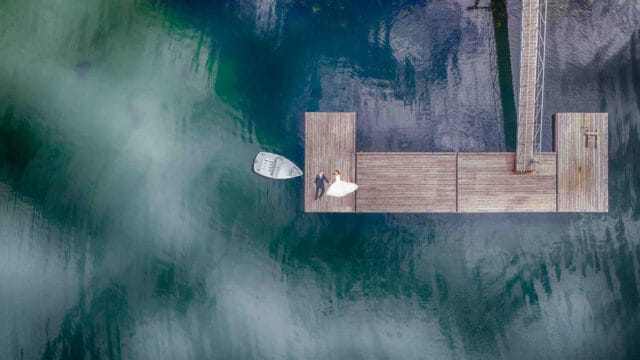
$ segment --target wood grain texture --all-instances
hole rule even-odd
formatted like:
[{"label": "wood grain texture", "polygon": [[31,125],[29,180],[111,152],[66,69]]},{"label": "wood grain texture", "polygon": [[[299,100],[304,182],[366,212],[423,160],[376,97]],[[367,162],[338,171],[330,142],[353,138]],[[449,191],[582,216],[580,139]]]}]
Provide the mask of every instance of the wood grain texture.
[{"label": "wood grain texture", "polygon": [[556,153],[543,153],[540,157],[541,161],[536,171],[528,173],[515,173],[513,169],[516,153],[458,153],[458,211],[462,213],[473,212],[556,212]]},{"label": "wood grain texture", "polygon": [[[608,114],[567,113],[556,114],[555,143],[557,153],[542,153],[535,171],[528,173],[513,172],[516,153],[355,153],[355,113],[305,113],[305,211],[310,212],[501,212],[608,212]],[[359,184],[359,189],[348,197],[314,199],[315,190],[314,179],[320,168],[328,174],[339,168],[344,177]],[[597,143],[592,136],[588,147],[586,142],[588,134],[598,132]]]},{"label": "wood grain texture", "polygon": [[[556,135],[556,148],[558,155],[558,212],[608,212],[608,113],[559,113],[555,115]],[[591,136],[587,147],[587,131],[598,133],[597,140]]]},{"label": "wood grain texture", "polygon": [[357,181],[358,185],[356,205],[357,212],[399,212],[403,213],[446,212],[456,212],[456,153],[371,153],[357,153]]},{"label": "wood grain texture", "polygon": [[355,212],[355,194],[351,194],[341,198],[323,196],[323,197],[315,201],[315,186],[314,181],[315,177],[322,168],[327,176],[331,180],[331,173],[337,169],[343,174],[343,180],[350,179],[355,179],[355,135],[356,113],[314,112],[316,113],[305,113],[305,200],[305,212]]},{"label": "wood grain texture", "polygon": [[537,71],[536,67],[538,55],[538,20],[539,0],[523,0],[521,36],[520,70],[518,100],[518,116],[517,139],[517,147],[516,152],[518,161],[515,166],[516,170],[520,172],[524,171],[534,155],[534,140],[536,85]]}]

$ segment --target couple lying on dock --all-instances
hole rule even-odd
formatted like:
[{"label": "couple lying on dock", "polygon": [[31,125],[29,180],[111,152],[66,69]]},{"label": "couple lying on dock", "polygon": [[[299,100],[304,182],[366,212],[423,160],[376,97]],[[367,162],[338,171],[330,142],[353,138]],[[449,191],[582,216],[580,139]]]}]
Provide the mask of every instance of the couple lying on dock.
[{"label": "couple lying on dock", "polygon": [[315,193],[315,200],[322,197],[325,192],[325,187],[324,183],[330,183],[328,190],[326,192],[327,196],[338,197],[342,197],[347,195],[353,192],[358,188],[357,184],[346,181],[341,180],[341,174],[339,170],[336,170],[333,172],[331,184],[322,170],[321,169],[315,179],[316,192]]}]

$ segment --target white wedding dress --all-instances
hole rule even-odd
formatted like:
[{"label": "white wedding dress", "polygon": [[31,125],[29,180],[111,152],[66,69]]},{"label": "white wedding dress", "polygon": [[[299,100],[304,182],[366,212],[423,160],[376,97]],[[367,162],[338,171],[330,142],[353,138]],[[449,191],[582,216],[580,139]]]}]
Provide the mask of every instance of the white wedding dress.
[{"label": "white wedding dress", "polygon": [[347,195],[355,191],[358,187],[358,185],[354,183],[343,181],[341,180],[340,175],[335,175],[335,181],[331,184],[327,190],[326,195],[334,197],[342,197]]}]

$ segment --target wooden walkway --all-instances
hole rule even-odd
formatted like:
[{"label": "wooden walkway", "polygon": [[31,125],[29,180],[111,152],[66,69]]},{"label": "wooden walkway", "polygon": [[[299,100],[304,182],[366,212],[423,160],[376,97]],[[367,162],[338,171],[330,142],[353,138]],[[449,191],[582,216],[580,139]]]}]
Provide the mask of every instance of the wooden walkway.
[{"label": "wooden walkway", "polygon": [[355,113],[305,113],[305,212],[355,212],[355,193],[342,198],[323,196],[320,200],[315,200],[315,190],[314,179],[320,170],[324,170],[326,176],[330,181],[332,172],[337,169],[342,173],[343,179],[355,179],[355,131],[356,117]]},{"label": "wooden walkway", "polygon": [[518,106],[518,119],[517,142],[515,169],[519,172],[523,172],[527,170],[530,163],[534,157],[534,141],[536,102],[537,69],[538,49],[538,20],[539,0],[523,0],[521,40],[520,67]]},{"label": "wooden walkway", "polygon": [[356,212],[456,212],[456,153],[357,153],[357,180],[359,187],[357,191]]},{"label": "wooden walkway", "polygon": [[556,212],[556,153],[542,153],[540,164],[535,172],[521,174],[513,171],[513,166],[516,154],[512,152],[505,152],[501,153],[458,153],[458,211],[463,213],[470,212]]},{"label": "wooden walkway", "polygon": [[608,212],[608,115],[604,113],[562,113],[555,116],[556,136],[555,142],[558,155],[558,212]]}]

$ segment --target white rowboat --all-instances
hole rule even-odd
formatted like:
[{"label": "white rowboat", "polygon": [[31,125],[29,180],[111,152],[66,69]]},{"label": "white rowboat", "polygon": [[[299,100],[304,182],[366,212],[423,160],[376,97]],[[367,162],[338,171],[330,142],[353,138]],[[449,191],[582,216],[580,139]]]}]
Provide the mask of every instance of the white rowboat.
[{"label": "white rowboat", "polygon": [[254,160],[253,169],[256,174],[273,179],[289,179],[303,175],[303,172],[291,161],[279,155],[266,152],[259,152]]}]

